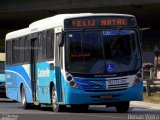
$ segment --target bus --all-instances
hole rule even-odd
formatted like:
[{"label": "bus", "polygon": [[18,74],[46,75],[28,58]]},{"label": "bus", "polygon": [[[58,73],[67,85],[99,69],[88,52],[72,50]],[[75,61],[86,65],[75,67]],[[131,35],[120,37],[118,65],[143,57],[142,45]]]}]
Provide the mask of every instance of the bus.
[{"label": "bus", "polygon": [[130,101],[139,101],[143,100],[142,61],[139,29],[137,26],[136,19],[133,15],[123,14],[112,14],[83,13],[79,14],[62,14],[36,21],[32,23],[26,28],[8,33],[6,36],[6,93],[8,98],[21,102],[24,109],[28,108],[35,105],[47,105],[52,106],[54,112],[63,111],[67,106],[76,111],[83,111],[88,110],[89,105],[99,105],[112,106],[116,107],[117,112],[127,112],[130,105]]},{"label": "bus", "polygon": [[5,53],[0,53],[0,97],[5,97],[5,80],[6,82],[5,77]]}]

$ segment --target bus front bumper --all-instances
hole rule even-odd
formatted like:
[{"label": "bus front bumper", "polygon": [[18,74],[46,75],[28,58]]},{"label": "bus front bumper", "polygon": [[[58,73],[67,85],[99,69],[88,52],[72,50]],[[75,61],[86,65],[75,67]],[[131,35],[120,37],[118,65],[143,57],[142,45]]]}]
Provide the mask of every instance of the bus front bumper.
[{"label": "bus front bumper", "polygon": [[[139,101],[143,100],[143,85],[141,81],[140,83],[125,90],[110,91],[104,92],[86,92],[82,90],[77,89],[69,87],[67,88],[66,95],[66,101],[65,99],[66,104],[97,104],[102,104],[113,103],[129,101]],[[107,97],[104,96],[109,96],[109,98]]]}]

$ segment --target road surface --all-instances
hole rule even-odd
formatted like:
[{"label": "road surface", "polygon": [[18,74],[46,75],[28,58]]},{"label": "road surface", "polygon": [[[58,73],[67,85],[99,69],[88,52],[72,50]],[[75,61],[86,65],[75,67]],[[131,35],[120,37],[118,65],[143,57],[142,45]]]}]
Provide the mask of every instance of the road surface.
[{"label": "road surface", "polygon": [[105,106],[101,105],[102,106],[97,106],[91,105],[88,110],[87,113],[74,113],[70,111],[70,108],[67,108],[67,110],[63,112],[57,113],[52,112],[52,109],[49,107],[33,108],[28,110],[24,110],[21,106],[21,104],[5,98],[0,98],[0,120],[121,120],[136,119],[140,118],[145,119],[151,119],[160,120],[160,109],[155,109],[147,105],[137,104],[135,106],[135,104],[131,102],[131,106],[128,112],[129,113],[116,113],[116,109],[113,107],[105,108]]}]

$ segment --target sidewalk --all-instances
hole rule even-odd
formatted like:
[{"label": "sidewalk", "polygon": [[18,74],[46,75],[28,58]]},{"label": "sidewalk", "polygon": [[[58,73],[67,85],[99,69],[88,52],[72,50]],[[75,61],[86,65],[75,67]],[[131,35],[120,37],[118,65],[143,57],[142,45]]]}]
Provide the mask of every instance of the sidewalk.
[{"label": "sidewalk", "polygon": [[151,103],[140,101],[132,101],[131,104],[131,106],[135,106],[148,108],[149,109],[160,110],[160,102],[159,104]]}]

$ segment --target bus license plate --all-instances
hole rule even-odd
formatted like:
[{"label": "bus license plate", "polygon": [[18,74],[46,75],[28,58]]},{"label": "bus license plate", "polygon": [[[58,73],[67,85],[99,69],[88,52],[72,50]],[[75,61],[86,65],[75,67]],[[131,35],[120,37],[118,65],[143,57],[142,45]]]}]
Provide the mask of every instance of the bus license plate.
[{"label": "bus license plate", "polygon": [[101,98],[104,99],[108,99],[112,98],[112,95],[106,94],[108,95],[102,95]]},{"label": "bus license plate", "polygon": [[124,78],[123,80],[109,80],[108,83],[109,85],[122,84],[126,83],[127,82]]}]

